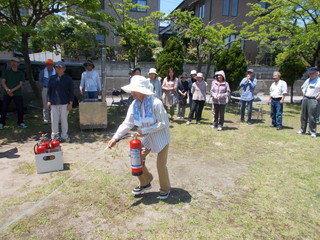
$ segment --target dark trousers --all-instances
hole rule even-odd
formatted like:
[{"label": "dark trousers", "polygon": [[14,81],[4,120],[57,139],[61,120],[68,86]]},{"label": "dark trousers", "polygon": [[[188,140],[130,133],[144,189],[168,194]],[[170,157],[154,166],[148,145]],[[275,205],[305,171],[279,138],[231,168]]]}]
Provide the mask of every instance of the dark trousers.
[{"label": "dark trousers", "polygon": [[188,117],[188,120],[191,121],[194,114],[195,112],[195,117],[197,122],[201,120],[202,112],[204,107],[205,101],[195,100],[193,100],[193,102],[191,110]]},{"label": "dark trousers", "polygon": [[[189,102],[190,112],[191,112],[193,104],[192,95],[193,94],[189,94]],[[191,118],[193,119],[194,117],[194,113]]]},{"label": "dark trousers", "polygon": [[224,118],[225,110],[226,105],[224,104],[214,104],[214,125],[216,128],[219,124],[219,126],[223,126],[224,122]]},{"label": "dark trousers", "polygon": [[247,104],[248,112],[247,110],[248,116],[248,120],[246,121],[251,122],[252,114],[252,108],[253,100],[249,101],[245,101],[241,100],[241,121],[244,121],[245,113],[246,106]]},{"label": "dark trousers", "polygon": [[11,100],[14,100],[17,110],[18,120],[18,124],[23,123],[23,113],[24,115],[23,108],[23,97],[21,96],[14,96],[4,95],[3,98],[3,102],[2,106],[0,123],[4,125],[5,125],[6,117],[8,110],[8,108],[11,102]]},{"label": "dark trousers", "polygon": [[316,133],[316,121],[317,113],[318,101],[315,99],[313,99],[303,98],[301,109],[301,130],[302,132],[306,132],[307,124],[309,121],[309,127],[310,133]]},{"label": "dark trousers", "polygon": [[271,102],[271,113],[272,125],[278,127],[282,127],[282,120],[283,108],[283,104],[280,103],[280,100],[276,100],[272,99]]}]

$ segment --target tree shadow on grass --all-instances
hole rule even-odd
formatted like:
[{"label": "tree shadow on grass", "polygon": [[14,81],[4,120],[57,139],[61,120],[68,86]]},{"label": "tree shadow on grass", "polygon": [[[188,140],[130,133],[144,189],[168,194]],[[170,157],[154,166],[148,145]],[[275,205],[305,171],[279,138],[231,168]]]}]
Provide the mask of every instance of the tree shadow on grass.
[{"label": "tree shadow on grass", "polygon": [[139,199],[130,206],[133,207],[137,206],[141,204],[148,205],[156,204],[162,201],[169,204],[189,203],[191,202],[192,197],[189,192],[183,189],[179,188],[172,188],[170,194],[168,198],[164,200],[161,200],[157,197],[159,196],[159,192],[150,192],[135,196],[135,199]]}]

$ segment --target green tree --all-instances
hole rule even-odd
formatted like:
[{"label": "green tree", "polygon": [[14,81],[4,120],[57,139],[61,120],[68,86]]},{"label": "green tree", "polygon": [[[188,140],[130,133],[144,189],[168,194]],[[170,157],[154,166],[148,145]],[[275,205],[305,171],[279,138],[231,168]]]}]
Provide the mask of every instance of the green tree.
[{"label": "green tree", "polygon": [[182,12],[178,9],[168,16],[168,18],[171,22],[171,24],[178,37],[183,41],[188,38],[189,42],[187,49],[195,49],[195,52],[197,60],[197,71],[200,72],[203,64],[207,60],[208,64],[207,70],[205,76],[207,77],[212,60],[213,55],[214,55],[223,48],[231,42],[224,42],[227,37],[235,32],[233,23],[225,27],[219,23],[215,24],[209,23],[206,25],[204,24],[202,19],[198,17],[194,16],[194,12],[186,11],[182,11]]},{"label": "green tree", "polygon": [[97,22],[87,22],[80,19],[79,18],[69,17],[64,18],[64,17],[57,15],[52,15],[40,23],[38,34],[30,38],[31,42],[31,49],[39,51],[52,51],[53,49],[57,53],[63,53],[64,56],[69,56],[73,57],[81,55],[87,58],[94,58],[95,56],[94,50],[98,48],[99,44],[96,39],[96,35],[99,34],[104,35],[108,33],[107,28],[97,25]]},{"label": "green tree", "polygon": [[[32,0],[0,0],[0,49],[11,50],[18,50],[22,52],[25,61],[28,79],[36,97],[40,98],[40,94],[33,79],[30,59],[29,56],[29,51],[30,37],[35,36],[38,34],[46,19],[58,14],[62,17],[64,13],[67,16],[72,16],[76,19],[80,19],[79,25],[84,21],[89,23],[93,20],[100,21],[106,21],[110,20],[110,16],[101,11],[101,2],[98,0],[93,0],[89,1],[85,0],[53,0],[49,1],[41,0],[36,1]],[[99,21],[95,23],[99,26]]]},{"label": "green tree", "polygon": [[158,44],[156,40],[157,34],[155,33],[156,25],[160,18],[165,14],[158,12],[152,12],[149,16],[143,17],[137,20],[129,16],[132,9],[136,8],[145,9],[149,6],[144,6],[137,4],[133,4],[131,0],[123,0],[119,3],[110,3],[109,6],[115,10],[117,17],[117,22],[111,25],[115,28],[115,35],[121,37],[120,43],[124,48],[128,54],[129,66],[130,68],[134,68],[137,64],[139,57],[141,53],[140,49],[147,48],[155,48]]},{"label": "green tree", "polygon": [[276,60],[279,67],[279,71],[281,74],[281,78],[287,82],[291,89],[290,93],[291,95],[290,102],[293,103],[293,86],[296,81],[296,80],[301,79],[301,78],[306,71],[307,69],[307,62],[301,57],[294,54],[288,54],[290,55],[284,54],[279,54],[277,59]]},{"label": "green tree", "polygon": [[245,59],[244,53],[239,44],[233,44],[230,49],[226,49],[221,51],[216,55],[214,59],[215,63],[215,67],[216,71],[222,70],[226,73],[226,78],[230,86],[232,92],[239,88],[239,84],[243,78],[246,72],[248,64]]},{"label": "green tree", "polygon": [[242,32],[242,36],[255,41],[262,42],[266,44],[281,46],[282,51],[288,53],[288,55],[294,54],[302,57],[312,66],[319,64],[320,56],[320,26],[319,22],[320,16],[320,0],[263,0],[264,6],[268,6],[268,8],[262,7],[261,2],[253,4],[253,3],[248,4],[252,9],[252,11],[248,13],[248,16],[256,17],[252,24],[243,23],[245,27]]},{"label": "green tree", "polygon": [[170,67],[174,69],[176,74],[176,76],[181,75],[183,71],[183,65],[184,61],[183,56],[183,47],[180,41],[177,37],[174,36],[169,38],[163,50],[157,59],[156,64],[157,71],[159,76],[163,78],[166,76],[166,72]]}]

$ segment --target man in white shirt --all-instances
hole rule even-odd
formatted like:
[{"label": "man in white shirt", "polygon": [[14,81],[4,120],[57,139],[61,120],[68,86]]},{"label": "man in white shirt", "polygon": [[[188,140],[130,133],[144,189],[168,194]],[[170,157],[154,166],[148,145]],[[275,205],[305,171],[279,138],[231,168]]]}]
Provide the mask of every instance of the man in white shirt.
[{"label": "man in white shirt", "polygon": [[280,79],[281,75],[280,72],[274,71],[273,76],[274,81],[270,87],[270,96],[268,102],[269,105],[271,102],[271,111],[272,127],[276,127],[278,131],[282,129],[282,123],[283,105],[285,98],[287,94],[287,83],[284,81]]},{"label": "man in white shirt", "polygon": [[316,129],[317,125],[316,124],[317,110],[320,98],[320,83],[319,70],[315,67],[310,67],[308,71],[309,77],[304,83],[301,87],[304,96],[302,101],[301,110],[301,130],[298,131],[297,134],[304,134],[306,133],[307,123],[309,123],[309,126],[310,134],[312,138],[316,138],[317,137],[316,133]]},{"label": "man in white shirt", "polygon": [[84,99],[98,99],[98,95],[102,94],[101,93],[101,83],[99,75],[97,71],[93,70],[95,66],[92,61],[87,61],[83,64],[86,70],[86,71],[82,73],[80,85],[80,94],[84,96]]},{"label": "man in white shirt", "polygon": [[159,199],[167,199],[170,193],[171,187],[167,168],[166,164],[170,139],[170,134],[169,127],[170,125],[167,113],[161,101],[152,95],[154,94],[149,88],[149,80],[142,76],[136,75],[131,78],[130,84],[121,88],[125,91],[132,94],[134,100],[129,107],[126,117],[122,124],[121,124],[112,138],[108,143],[109,148],[115,146],[117,142],[135,126],[138,126],[137,137],[143,137],[142,142],[143,147],[142,150],[142,158],[144,162],[143,171],[142,175],[138,176],[140,183],[141,184],[132,190],[133,194],[137,195],[141,194],[145,191],[151,189],[151,181],[153,180],[153,176],[148,170],[145,164],[145,158],[150,152],[157,153],[157,166],[160,188],[160,192]]}]

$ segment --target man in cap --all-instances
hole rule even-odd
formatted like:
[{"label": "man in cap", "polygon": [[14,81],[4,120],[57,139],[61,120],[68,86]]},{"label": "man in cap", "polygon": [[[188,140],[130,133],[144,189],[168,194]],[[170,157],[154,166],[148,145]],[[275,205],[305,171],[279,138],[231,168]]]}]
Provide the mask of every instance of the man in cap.
[{"label": "man in cap", "polygon": [[3,96],[3,101],[1,113],[0,124],[0,130],[4,128],[6,120],[7,111],[12,99],[14,101],[17,109],[18,121],[18,126],[21,128],[27,128],[23,120],[24,110],[23,104],[22,87],[25,80],[25,76],[23,72],[17,69],[20,63],[19,59],[14,57],[10,61],[10,69],[5,70],[1,84],[5,91],[5,93]]},{"label": "man in cap", "polygon": [[145,158],[150,152],[157,153],[157,166],[160,188],[160,192],[159,199],[167,199],[170,193],[171,188],[167,166],[166,167],[170,138],[170,132],[169,127],[170,125],[167,113],[161,101],[157,98],[153,97],[153,93],[149,88],[149,80],[142,76],[133,76],[129,85],[122,87],[123,90],[132,94],[134,100],[129,107],[126,117],[122,124],[121,124],[112,138],[108,143],[109,148],[115,146],[117,142],[135,126],[138,127],[137,137],[143,137],[142,142],[143,147],[142,152],[142,158],[144,162],[143,171],[142,175],[138,176],[140,185],[133,189],[132,193],[136,195],[142,194],[145,191],[151,189],[151,182],[154,178],[147,168],[145,162]]},{"label": "man in cap", "polygon": [[40,71],[39,76],[39,82],[43,83],[42,84],[42,94],[43,112],[43,118],[44,124],[48,124],[50,119],[50,111],[48,110],[47,103],[47,99],[48,85],[50,77],[56,74],[56,72],[54,66],[54,61],[51,59],[47,59],[45,63],[46,63],[46,67],[42,70]]},{"label": "man in cap", "polygon": [[308,71],[309,77],[304,83],[301,88],[303,93],[303,98],[301,108],[301,129],[296,133],[299,134],[305,134],[306,132],[307,124],[309,121],[309,128],[310,134],[312,138],[316,138],[316,130],[317,124],[316,126],[317,108],[319,103],[320,97],[320,81],[319,72],[318,68],[314,67],[310,67]]},{"label": "man in cap", "polygon": [[98,72],[94,70],[95,66],[92,61],[87,60],[84,64],[83,64],[86,70],[86,71],[82,73],[80,85],[80,95],[84,95],[84,99],[98,99],[98,95],[100,95],[102,90],[100,78]]},{"label": "man in cap", "polygon": [[241,100],[241,122],[244,122],[245,113],[246,105],[248,109],[248,117],[247,122],[248,124],[252,124],[252,106],[254,98],[254,91],[257,83],[257,79],[254,76],[254,70],[252,69],[248,69],[247,72],[247,76],[241,80],[240,84],[240,88],[243,88],[242,92],[240,100]]},{"label": "man in cap", "polygon": [[150,67],[148,75],[149,73],[150,87],[151,91],[153,91],[155,97],[156,97],[161,100],[162,100],[162,88],[160,76],[159,78],[158,76],[155,68],[151,68]]},{"label": "man in cap", "polygon": [[61,122],[61,140],[66,142],[70,142],[70,139],[68,135],[68,114],[72,109],[72,104],[74,96],[74,90],[72,78],[69,75],[65,74],[66,66],[64,62],[60,61],[55,64],[55,67],[57,74],[52,76],[49,81],[48,88],[48,109],[51,110],[51,131],[52,129],[51,138],[54,139],[60,139],[59,132],[59,122]]},{"label": "man in cap", "polygon": [[283,105],[287,91],[287,83],[284,81],[280,79],[281,75],[280,72],[276,71],[273,73],[273,77],[274,81],[270,87],[270,96],[268,101],[268,105],[271,104],[271,111],[272,127],[276,127],[278,131],[282,129],[282,123]]}]

